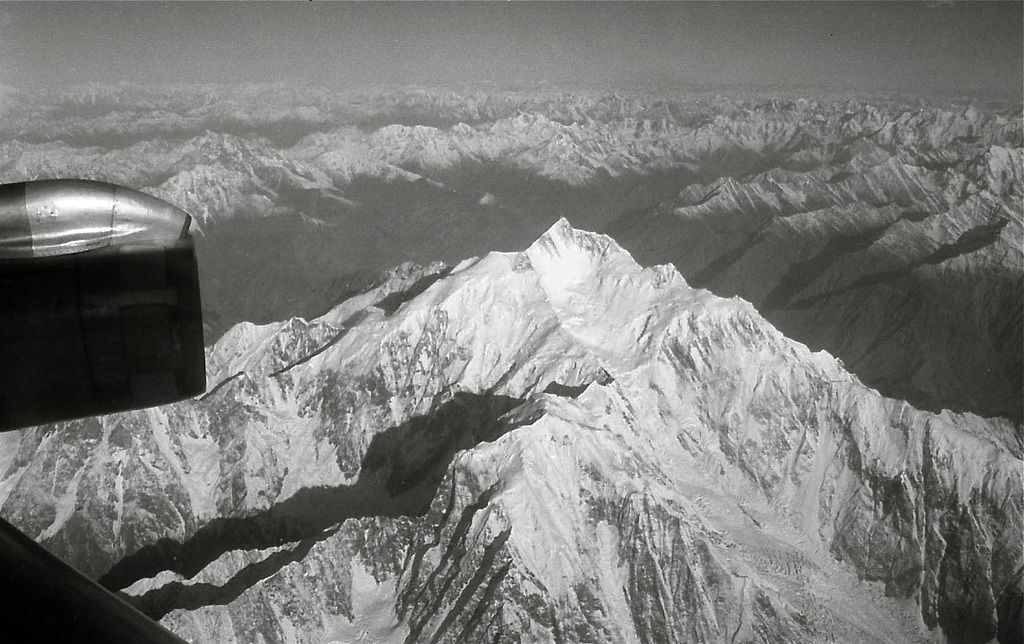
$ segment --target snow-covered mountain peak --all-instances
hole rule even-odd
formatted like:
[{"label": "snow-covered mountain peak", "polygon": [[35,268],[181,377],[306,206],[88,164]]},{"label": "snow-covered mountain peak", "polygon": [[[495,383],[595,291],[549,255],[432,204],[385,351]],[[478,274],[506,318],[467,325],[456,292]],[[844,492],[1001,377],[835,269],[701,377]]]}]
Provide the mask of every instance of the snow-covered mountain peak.
[{"label": "snow-covered mountain peak", "polygon": [[632,276],[639,272],[640,268],[628,253],[608,236],[574,229],[563,217],[525,251],[525,255],[547,289],[555,293],[580,288],[586,283],[614,274],[617,278]]},{"label": "snow-covered mountain peak", "polygon": [[415,90],[377,97],[286,97],[275,91],[228,96],[146,92],[47,101],[28,96],[5,102],[0,164],[8,180],[77,175],[135,185],[189,210],[204,225],[199,250],[206,302],[217,302],[205,397],[181,404],[0,436],[0,505],[6,518],[194,642],[406,641],[410,644],[473,642],[929,642],[1020,641],[1022,440],[1019,422],[917,408],[1005,411],[1020,408],[1021,124],[1018,108],[950,109],[892,99],[879,102],[506,94],[463,95]]},{"label": "snow-covered mountain peak", "polygon": [[564,330],[615,370],[630,369],[649,354],[644,350],[657,340],[657,331],[681,309],[696,307],[703,309],[713,300],[725,303],[707,293],[690,288],[674,268],[666,265],[647,268],[640,267],[627,252],[608,236],[575,229],[562,218],[523,253]]},{"label": "snow-covered mountain peak", "polygon": [[[409,642],[511,641],[500,633],[529,633],[525,641],[554,641],[553,622],[592,642],[695,641],[749,640],[819,642],[915,642],[939,625],[957,642],[964,622],[988,634],[1012,621],[1008,608],[1019,594],[1020,458],[1002,445],[1008,429],[967,414],[928,415],[862,386],[832,358],[786,338],[745,302],[692,288],[670,267],[642,268],[609,237],[575,229],[563,219],[521,253],[493,253],[452,268],[402,266],[316,320],[235,326],[209,351],[211,390],[199,400],[22,434],[0,481],[0,501],[13,521],[115,588],[130,588],[135,601],[182,635],[204,642],[217,619],[232,626],[209,642],[330,640],[322,614],[349,628],[369,620],[405,625]],[[382,602],[337,604],[366,593],[355,570],[370,570]],[[313,606],[310,615],[291,618],[256,605]],[[914,601],[896,604],[857,579],[883,581],[887,595]],[[287,628],[305,633],[304,639],[261,634]],[[249,581],[239,570],[265,570]]]}]

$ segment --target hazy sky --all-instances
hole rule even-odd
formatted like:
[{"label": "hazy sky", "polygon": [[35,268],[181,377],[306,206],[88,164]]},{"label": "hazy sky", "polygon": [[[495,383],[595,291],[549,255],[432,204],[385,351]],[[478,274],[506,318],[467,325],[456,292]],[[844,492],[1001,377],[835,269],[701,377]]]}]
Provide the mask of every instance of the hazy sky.
[{"label": "hazy sky", "polygon": [[102,3],[0,3],[0,83],[26,89],[87,82],[216,82],[302,80],[337,87],[383,83],[444,84],[463,81],[643,82],[656,81],[831,87],[878,90],[901,89],[959,95],[1021,95],[1024,72],[1024,2],[865,2],[449,3],[349,2],[239,3],[154,2]]}]

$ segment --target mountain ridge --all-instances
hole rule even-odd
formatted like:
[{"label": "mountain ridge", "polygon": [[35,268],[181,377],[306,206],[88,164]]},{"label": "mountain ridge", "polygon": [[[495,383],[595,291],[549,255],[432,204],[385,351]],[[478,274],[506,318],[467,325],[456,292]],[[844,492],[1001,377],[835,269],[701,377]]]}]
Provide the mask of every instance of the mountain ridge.
[{"label": "mountain ridge", "polygon": [[[746,302],[695,289],[672,267],[642,268],[610,237],[578,231],[562,219],[526,250],[463,261],[396,306],[378,307],[380,300],[444,269],[395,273],[399,283],[340,305],[318,320],[235,327],[210,351],[210,371],[222,385],[198,401],[23,432],[0,482],[4,516],[113,587],[123,588],[177,632],[196,641],[343,641],[362,632],[373,641],[719,641],[842,641],[1013,640],[1013,597],[1020,597],[1021,449],[1013,424],[964,413],[927,414],[866,388],[831,356],[787,339]],[[118,534],[113,550],[103,535]]]}]

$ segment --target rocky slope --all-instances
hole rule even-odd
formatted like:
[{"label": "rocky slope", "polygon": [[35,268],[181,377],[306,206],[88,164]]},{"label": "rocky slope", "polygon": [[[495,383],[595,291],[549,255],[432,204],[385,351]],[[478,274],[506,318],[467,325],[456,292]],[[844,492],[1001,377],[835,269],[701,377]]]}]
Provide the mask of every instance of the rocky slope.
[{"label": "rocky slope", "polygon": [[522,253],[494,253],[452,267],[405,268],[315,320],[236,326],[208,350],[211,390],[201,399],[162,408],[34,429],[1,437],[0,512],[31,535],[195,642],[577,642],[813,642],[1020,641],[1023,445],[1014,425],[969,414],[923,412],[867,388],[834,358],[787,339],[745,302],[693,288],[670,266],[642,268],[609,237],[578,231],[562,220]]}]

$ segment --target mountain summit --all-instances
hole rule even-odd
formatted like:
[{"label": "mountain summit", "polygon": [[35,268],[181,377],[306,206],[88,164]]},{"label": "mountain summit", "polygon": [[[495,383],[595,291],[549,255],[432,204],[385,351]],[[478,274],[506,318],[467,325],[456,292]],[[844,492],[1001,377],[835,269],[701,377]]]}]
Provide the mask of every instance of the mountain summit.
[{"label": "mountain summit", "polygon": [[834,358],[786,338],[745,302],[690,287],[673,267],[642,268],[609,237],[574,229],[562,219],[522,253],[493,253],[455,266],[403,270],[315,320],[235,326],[208,353],[210,392],[196,400],[158,409],[43,427],[6,437],[0,471],[1,512],[31,535],[195,642],[781,642],[1015,641],[1020,639],[1022,495],[1022,451],[1019,427],[969,414],[923,412],[867,388]]}]

